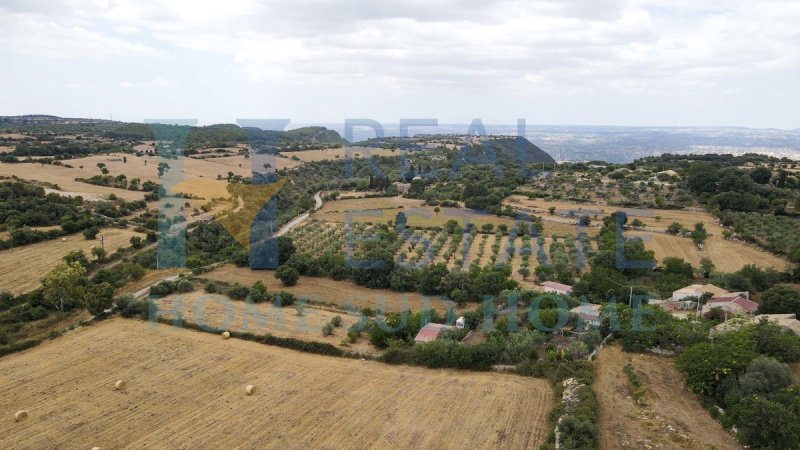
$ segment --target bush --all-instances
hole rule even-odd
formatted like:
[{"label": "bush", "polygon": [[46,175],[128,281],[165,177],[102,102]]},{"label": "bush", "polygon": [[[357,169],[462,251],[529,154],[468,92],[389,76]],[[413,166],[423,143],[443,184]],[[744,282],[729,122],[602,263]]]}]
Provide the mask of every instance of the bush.
[{"label": "bush", "polygon": [[227,294],[231,299],[238,300],[243,300],[247,298],[250,293],[250,291],[247,287],[237,283],[228,290]]},{"label": "bush", "polygon": [[176,283],[175,288],[177,292],[185,293],[194,291],[194,285],[188,280],[181,280]]},{"label": "bush", "polygon": [[323,336],[329,336],[333,333],[334,327],[331,323],[326,323],[322,328],[322,332]]},{"label": "bush", "polygon": [[7,345],[11,343],[11,339],[8,333],[4,330],[0,330],[0,345]]},{"label": "bush", "polygon": [[794,382],[793,377],[789,366],[769,357],[760,356],[749,363],[746,373],[739,380],[741,390],[744,395],[751,395],[756,394],[765,396],[773,392],[789,386]]},{"label": "bush", "polygon": [[285,291],[281,291],[275,295],[273,299],[273,303],[278,306],[290,306],[294,304],[296,299],[294,295]]},{"label": "bush", "polygon": [[279,267],[275,272],[274,276],[282,282],[284,286],[292,286],[296,284],[299,278],[299,272],[295,268],[288,265],[284,265]]},{"label": "bush", "polygon": [[331,324],[335,327],[339,328],[342,324],[342,320],[341,316],[336,315],[331,321]]},{"label": "bush", "polygon": [[204,286],[204,290],[208,293],[215,293],[219,292],[219,287],[217,283],[213,281],[207,281]]},{"label": "bush", "polygon": [[116,298],[115,302],[120,313],[123,317],[130,318],[139,318],[145,320],[148,318],[149,310],[149,304],[145,301],[137,301],[131,296],[124,296]]},{"label": "bush", "polygon": [[251,300],[255,303],[261,303],[269,300],[270,298],[268,294],[266,286],[261,281],[257,281],[250,290],[250,294]]}]

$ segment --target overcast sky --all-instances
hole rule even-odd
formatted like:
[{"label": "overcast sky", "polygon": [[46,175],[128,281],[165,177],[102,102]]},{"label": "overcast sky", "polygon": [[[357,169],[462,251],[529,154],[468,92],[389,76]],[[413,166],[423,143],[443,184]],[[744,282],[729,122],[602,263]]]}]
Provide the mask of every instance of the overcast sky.
[{"label": "overcast sky", "polygon": [[227,0],[221,3],[201,0],[0,0],[0,84],[0,115],[41,113],[75,117],[96,117],[138,121],[148,118],[196,118],[202,123],[233,122],[238,118],[291,118],[293,123],[338,122],[354,117],[396,122],[401,118],[438,118],[441,123],[467,122],[478,116],[488,123],[513,123],[521,117],[531,124],[690,125],[731,125],[792,129],[800,127],[800,88],[800,1],[593,0],[571,1],[406,0],[401,2],[304,0],[281,2],[258,0]]}]

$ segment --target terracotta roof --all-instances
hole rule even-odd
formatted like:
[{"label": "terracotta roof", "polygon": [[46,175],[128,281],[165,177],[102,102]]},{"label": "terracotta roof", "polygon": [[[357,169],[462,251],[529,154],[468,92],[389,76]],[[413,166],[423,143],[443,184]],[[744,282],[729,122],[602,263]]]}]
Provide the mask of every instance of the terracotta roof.
[{"label": "terracotta roof", "polygon": [[735,304],[745,310],[749,312],[755,312],[758,308],[758,304],[747,299],[741,295],[733,295],[731,296],[723,296],[711,298],[708,302],[708,304]]},{"label": "terracotta roof", "polygon": [[414,340],[417,342],[430,342],[436,340],[438,336],[440,331],[444,329],[450,329],[454,327],[443,324],[428,323],[420,329]]},{"label": "terracotta roof", "polygon": [[571,286],[555,282],[550,281],[547,281],[540,283],[541,286],[548,287],[555,289],[562,290],[567,292],[571,292],[573,288]]}]

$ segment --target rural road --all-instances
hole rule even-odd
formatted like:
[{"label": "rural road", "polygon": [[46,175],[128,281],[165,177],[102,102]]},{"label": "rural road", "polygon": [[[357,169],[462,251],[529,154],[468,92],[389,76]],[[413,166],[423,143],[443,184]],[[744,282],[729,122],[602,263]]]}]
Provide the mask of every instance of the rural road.
[{"label": "rural road", "polygon": [[[309,217],[310,213],[303,213],[293,219],[288,223],[282,227],[276,232],[274,236],[277,237],[281,236],[287,233],[305,221]],[[322,191],[319,191],[314,195],[315,205],[314,211],[318,210],[322,207],[323,203],[320,195]]]}]

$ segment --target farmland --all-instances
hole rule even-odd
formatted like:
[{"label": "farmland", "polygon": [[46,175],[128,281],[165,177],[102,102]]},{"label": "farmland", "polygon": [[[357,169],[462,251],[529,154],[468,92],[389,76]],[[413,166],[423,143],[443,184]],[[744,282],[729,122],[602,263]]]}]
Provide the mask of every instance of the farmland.
[{"label": "farmland", "polygon": [[[630,221],[639,218],[645,227],[625,232],[628,237],[641,237],[649,250],[653,250],[658,261],[666,257],[680,257],[695,266],[699,266],[700,259],[706,257],[712,259],[718,271],[733,272],[745,265],[754,263],[766,268],[771,267],[783,271],[788,264],[785,259],[738,241],[728,240],[723,237],[724,228],[719,224],[718,220],[704,211],[646,209],[629,209],[599,204],[533,200],[520,196],[513,196],[508,199],[509,204],[529,209],[542,216],[546,229],[551,220],[575,220],[568,217],[586,214],[593,218],[606,216],[616,211],[625,211]],[[688,229],[692,229],[697,222],[702,222],[709,234],[702,251],[697,248],[691,239],[665,233],[666,227],[673,223],[678,223]],[[555,215],[549,215],[549,207],[555,207]]]},{"label": "farmland", "polygon": [[[334,448],[346,446],[410,448],[538,448],[549,431],[544,423],[552,401],[552,391],[545,381],[523,377],[389,366],[378,363],[305,354],[278,348],[132,320],[113,319],[72,333],[31,350],[0,359],[0,410],[6,419],[0,421],[0,447],[142,448],[146,447],[197,448]],[[31,415],[24,423],[7,420],[19,409],[27,409]],[[126,389],[115,392],[113,384],[118,378],[127,381]],[[253,396],[246,396],[243,387],[249,383],[257,387]],[[452,414],[456,403],[458,408],[471,414]]]},{"label": "farmland", "polygon": [[341,307],[370,308],[374,311],[380,306],[385,312],[397,312],[409,309],[415,311],[422,309],[434,309],[440,312],[445,312],[453,303],[447,300],[436,297],[427,297],[417,293],[402,293],[385,290],[371,289],[357,285],[348,281],[337,281],[326,278],[301,277],[297,285],[285,287],[273,276],[273,271],[257,271],[246,268],[240,268],[230,265],[225,265],[201,276],[207,279],[232,283],[236,282],[249,286],[259,281],[263,282],[270,291],[274,292],[283,290],[313,302],[332,303]]},{"label": "farmland", "polygon": [[[244,301],[233,301],[223,295],[198,292],[172,295],[157,300],[159,317],[174,318],[177,311],[184,319],[193,323],[206,325],[218,329],[265,334],[311,341],[323,342],[338,346],[346,334],[346,330],[360,320],[361,316],[341,311],[334,311],[309,306],[305,308],[302,316],[297,315],[294,308],[283,308],[275,306],[271,303],[264,303],[248,306]],[[322,327],[336,316],[342,317],[342,324],[330,336],[323,336],[321,332]],[[367,342],[362,340],[355,344],[351,344],[349,350],[371,354],[374,350]]]},{"label": "farmland", "polygon": [[[648,355],[623,353],[617,346],[608,346],[601,351],[595,361],[596,374],[593,388],[597,395],[599,404],[601,448],[607,449],[672,448],[697,449],[719,448],[730,449],[742,448],[731,435],[724,431],[718,422],[713,420],[694,395],[686,387],[682,376],[675,368],[672,358]],[[641,404],[637,403],[632,394],[634,390],[624,370],[629,361],[642,385]]]},{"label": "farmland", "polygon": [[80,233],[67,236],[65,241],[58,239],[0,251],[0,259],[2,263],[0,267],[0,284],[5,290],[14,294],[19,294],[37,288],[46,273],[58,264],[62,257],[73,250],[83,250],[87,255],[91,255],[91,247],[100,245],[99,236],[103,236],[105,249],[109,255],[120,248],[129,246],[131,237],[136,236],[143,237],[143,235],[128,229],[107,228],[101,231],[97,240],[87,240]]}]

